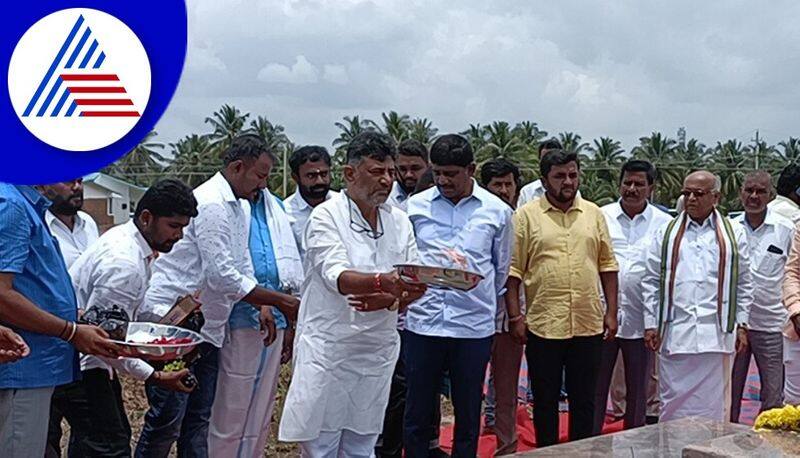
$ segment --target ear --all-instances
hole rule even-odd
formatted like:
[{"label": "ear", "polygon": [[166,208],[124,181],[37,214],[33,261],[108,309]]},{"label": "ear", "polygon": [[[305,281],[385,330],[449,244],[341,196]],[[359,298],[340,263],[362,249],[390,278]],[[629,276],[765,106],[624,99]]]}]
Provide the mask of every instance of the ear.
[{"label": "ear", "polygon": [[154,216],[149,210],[145,209],[139,216],[139,220],[141,227],[146,228],[152,226],[154,223]]},{"label": "ear", "polygon": [[346,182],[351,183],[355,181],[356,175],[356,171],[355,167],[349,164],[345,164],[342,170],[343,176]]},{"label": "ear", "polygon": [[300,178],[297,174],[293,173],[291,173],[291,176],[292,180],[299,184],[300,182]]},{"label": "ear", "polygon": [[469,175],[470,176],[474,176],[476,169],[476,164],[473,162],[467,166],[467,171]]}]

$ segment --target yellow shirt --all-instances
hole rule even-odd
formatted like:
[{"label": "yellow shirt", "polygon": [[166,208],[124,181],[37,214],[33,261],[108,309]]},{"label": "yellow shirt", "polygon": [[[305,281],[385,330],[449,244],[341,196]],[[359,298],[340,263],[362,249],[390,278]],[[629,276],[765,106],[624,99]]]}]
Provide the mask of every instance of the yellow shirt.
[{"label": "yellow shirt", "polygon": [[551,339],[564,339],[576,336],[588,336],[602,333],[604,309],[599,295],[599,272],[617,272],[619,268],[613,250],[610,236],[603,213],[596,205],[578,197],[566,213],[551,205],[545,196],[523,206],[513,215],[515,241],[510,274],[523,282],[527,303],[526,322],[529,330],[539,337]]}]

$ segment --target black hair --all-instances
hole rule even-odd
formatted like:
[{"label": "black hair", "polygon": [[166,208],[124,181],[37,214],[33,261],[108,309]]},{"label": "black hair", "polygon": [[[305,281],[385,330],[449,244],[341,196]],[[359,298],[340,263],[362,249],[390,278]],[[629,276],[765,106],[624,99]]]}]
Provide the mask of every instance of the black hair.
[{"label": "black hair", "polygon": [[554,138],[549,139],[544,141],[539,144],[538,151],[540,155],[544,150],[560,150],[564,148],[561,143],[558,139]]},{"label": "black hair", "polygon": [[645,172],[648,184],[652,185],[655,181],[657,174],[656,167],[651,163],[649,161],[636,159],[630,159],[622,166],[619,178],[619,182],[621,183],[626,172]]},{"label": "black hair", "polygon": [[198,215],[197,206],[197,202],[190,188],[181,181],[175,178],[166,178],[158,181],[147,190],[137,204],[136,209],[134,214],[134,218],[138,218],[144,210],[148,210],[152,214],[157,217],[187,216],[194,217]]},{"label": "black hair", "polygon": [[455,166],[466,167],[474,162],[473,151],[467,139],[461,135],[455,134],[447,134],[438,138],[431,147],[430,156],[431,163],[442,166]]},{"label": "black hair", "polygon": [[257,159],[263,154],[267,154],[274,162],[277,158],[275,154],[264,139],[254,134],[242,134],[233,139],[230,146],[223,152],[223,164],[226,166],[233,162],[238,160]]},{"label": "black hair", "polygon": [[480,175],[481,182],[484,187],[488,186],[492,179],[505,176],[512,173],[514,180],[519,187],[520,181],[520,170],[514,163],[504,158],[497,158],[486,162],[481,166]]},{"label": "black hair", "polygon": [[398,144],[398,155],[410,156],[417,157],[421,158],[427,163],[429,159],[429,154],[427,149],[424,144],[417,140],[413,139],[407,139]]},{"label": "black hair", "polygon": [[422,192],[434,186],[435,184],[432,168],[429,167],[423,174],[418,181],[412,194],[417,194]]},{"label": "black hair", "polygon": [[346,147],[346,162],[349,164],[357,163],[366,158],[371,158],[383,162],[388,157],[395,159],[397,154],[396,147],[392,139],[388,135],[373,131],[364,131],[355,136]]},{"label": "black hair", "polygon": [[290,169],[294,175],[299,175],[300,166],[308,162],[324,161],[326,165],[331,166],[331,158],[325,147],[315,145],[301,146],[293,152],[289,160]]},{"label": "black hair", "polygon": [[557,150],[550,150],[543,156],[540,162],[540,171],[541,177],[546,178],[553,166],[558,165],[564,165],[570,162],[575,162],[579,169],[580,165],[578,154],[575,152],[569,152],[559,149]]},{"label": "black hair", "polygon": [[800,186],[800,165],[796,164],[788,164],[781,172],[778,179],[776,189],[777,194],[789,198]]}]

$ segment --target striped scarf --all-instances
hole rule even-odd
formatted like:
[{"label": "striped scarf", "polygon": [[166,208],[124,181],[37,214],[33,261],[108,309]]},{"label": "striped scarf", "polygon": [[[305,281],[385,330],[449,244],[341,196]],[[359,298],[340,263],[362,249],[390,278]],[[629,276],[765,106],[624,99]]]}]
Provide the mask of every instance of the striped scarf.
[{"label": "striped scarf", "polygon": [[[724,217],[715,209],[711,216],[714,220],[716,229],[716,238],[719,249],[717,292],[717,305],[718,325],[729,334],[734,331],[736,312],[739,256],[738,247],[730,221]],[[660,278],[659,311],[659,334],[663,338],[667,325],[673,318],[673,297],[680,247],[686,228],[689,219],[687,213],[683,212],[668,224],[662,244]],[[723,328],[723,318],[725,323]]]}]

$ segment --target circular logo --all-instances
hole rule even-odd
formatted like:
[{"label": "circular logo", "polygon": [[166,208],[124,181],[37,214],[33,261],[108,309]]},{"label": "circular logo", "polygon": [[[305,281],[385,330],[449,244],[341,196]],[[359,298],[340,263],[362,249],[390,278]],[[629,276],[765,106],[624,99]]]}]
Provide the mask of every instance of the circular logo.
[{"label": "circular logo", "polygon": [[106,147],[118,141],[131,131],[143,115],[150,97],[151,85],[150,63],[144,47],[134,32],[124,23],[108,13],[88,8],[71,8],[55,12],[44,17],[31,26],[18,42],[10,59],[8,73],[8,89],[13,108],[23,125],[36,137],[51,146],[68,151],[91,151]]}]

